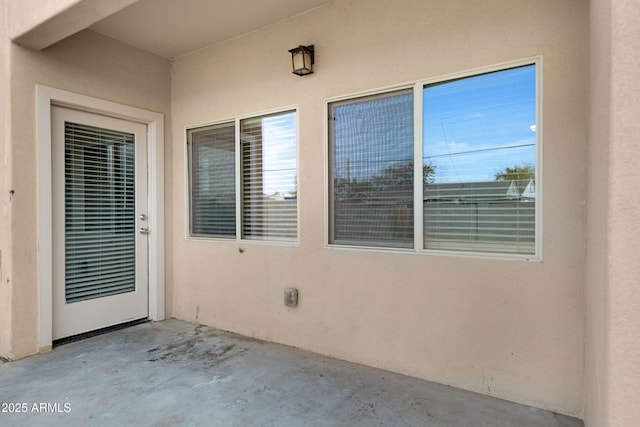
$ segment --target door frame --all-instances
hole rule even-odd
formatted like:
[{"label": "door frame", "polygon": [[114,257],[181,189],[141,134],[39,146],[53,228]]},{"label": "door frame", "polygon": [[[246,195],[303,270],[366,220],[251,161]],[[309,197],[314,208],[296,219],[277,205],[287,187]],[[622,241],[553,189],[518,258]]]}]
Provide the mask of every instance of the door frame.
[{"label": "door frame", "polygon": [[151,232],[149,236],[149,319],[156,321],[165,319],[164,247],[164,118],[163,114],[41,85],[36,85],[37,192],[37,221],[39,310],[38,344],[41,352],[52,350],[53,300],[53,250],[52,227],[52,199],[53,195],[52,180],[51,106],[57,105],[89,112],[147,124],[148,204],[148,222]]}]

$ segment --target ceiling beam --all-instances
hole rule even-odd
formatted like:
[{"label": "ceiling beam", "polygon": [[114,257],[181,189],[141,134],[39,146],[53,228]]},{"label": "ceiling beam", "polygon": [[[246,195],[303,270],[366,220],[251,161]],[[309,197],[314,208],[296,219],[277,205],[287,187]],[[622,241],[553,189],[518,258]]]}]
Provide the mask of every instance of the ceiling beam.
[{"label": "ceiling beam", "polygon": [[9,33],[13,42],[32,49],[41,50],[88,27],[93,24],[137,2],[137,0],[9,0],[8,11]]}]

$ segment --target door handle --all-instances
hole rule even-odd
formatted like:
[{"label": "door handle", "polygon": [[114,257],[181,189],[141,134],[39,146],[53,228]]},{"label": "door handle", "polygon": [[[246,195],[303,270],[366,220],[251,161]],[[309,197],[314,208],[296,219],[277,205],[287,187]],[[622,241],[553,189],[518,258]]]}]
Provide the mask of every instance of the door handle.
[{"label": "door handle", "polygon": [[141,229],[139,230],[141,234],[143,234],[148,235],[150,232],[149,228],[141,227],[143,228],[139,228]]}]

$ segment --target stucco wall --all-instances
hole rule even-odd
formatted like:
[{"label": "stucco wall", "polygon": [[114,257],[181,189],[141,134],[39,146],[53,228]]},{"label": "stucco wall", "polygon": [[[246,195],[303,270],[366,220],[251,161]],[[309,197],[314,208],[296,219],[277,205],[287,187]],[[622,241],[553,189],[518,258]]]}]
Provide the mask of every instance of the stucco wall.
[{"label": "stucco wall", "polygon": [[[176,317],[200,322],[241,333],[570,414],[582,413],[584,303],[586,118],[588,2],[543,0],[431,1],[338,0],[327,6],[237,39],[192,54],[175,61],[172,88],[174,156],[172,181],[168,182],[174,202],[172,209],[173,258],[169,258],[175,283],[172,310]],[[543,262],[538,262],[328,249],[324,247],[325,129],[324,111],[327,98],[504,62],[543,54],[544,177]],[[186,239],[186,213],[185,126],[287,106],[299,105],[299,247]],[[316,74],[302,78],[290,74],[288,48],[313,43],[317,49]],[[300,290],[300,306],[287,310],[282,301],[284,287],[295,286]]]},{"label": "stucco wall", "polygon": [[610,0],[593,0],[590,6],[590,44],[589,121],[589,164],[587,205],[588,213],[588,246],[586,270],[585,295],[586,307],[585,345],[585,421],[588,426],[607,426],[608,410],[606,403],[606,390],[608,382],[607,352],[608,272],[607,263],[608,253],[607,238],[609,166],[609,130],[611,46],[611,23]]},{"label": "stucco wall", "polygon": [[[11,307],[13,320],[11,334],[12,340],[11,353],[6,356],[13,358],[38,352],[38,301],[36,206],[36,167],[35,85],[40,84],[163,113],[168,117],[170,112],[170,63],[166,60],[104,37],[90,31],[85,31],[77,34],[41,52],[29,50],[16,45],[10,46],[11,122],[11,152],[13,190],[15,190],[11,207],[11,228],[13,235],[13,265]],[[171,154],[171,145],[167,144],[167,156]],[[165,133],[171,132],[168,124]]]},{"label": "stucco wall", "polygon": [[636,190],[640,181],[640,153],[638,149],[640,102],[637,95],[640,91],[637,68],[640,63],[640,4],[633,0],[593,0],[591,4],[591,29],[590,126],[589,234],[588,258],[586,352],[586,401],[585,422],[593,426],[637,426],[640,413],[637,397],[640,384],[640,291],[638,287],[640,242],[640,199],[628,196]]},{"label": "stucco wall", "polygon": [[612,1],[611,87],[610,132],[609,192],[611,202],[609,214],[609,238],[611,243],[608,255],[609,268],[610,316],[609,335],[611,350],[609,361],[610,371],[610,390],[609,394],[611,412],[608,426],[636,426],[640,417],[640,405],[636,396],[640,390],[640,285],[640,198],[628,196],[640,186],[640,152],[638,144],[640,132],[640,80],[638,70],[640,63],[640,3],[634,0]]},{"label": "stucco wall", "polygon": [[11,341],[11,286],[8,280],[11,275],[11,258],[10,197],[10,184],[11,172],[9,136],[9,72],[8,49],[9,43],[7,35],[6,6],[5,0],[0,0],[0,357],[9,354]]}]

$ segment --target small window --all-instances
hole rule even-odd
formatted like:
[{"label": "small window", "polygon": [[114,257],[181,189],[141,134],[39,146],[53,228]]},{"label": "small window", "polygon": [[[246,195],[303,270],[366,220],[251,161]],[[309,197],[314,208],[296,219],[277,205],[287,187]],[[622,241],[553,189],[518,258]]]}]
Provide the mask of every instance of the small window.
[{"label": "small window", "polygon": [[[539,126],[537,122],[537,63],[525,63],[510,68],[424,85],[419,83],[410,89],[329,103],[329,243],[335,245],[428,250],[514,254],[527,256],[536,254],[539,210],[536,189],[538,164]],[[421,120],[414,129],[414,117]],[[414,105],[414,98],[423,100]],[[415,129],[423,131],[418,136]]]},{"label": "small window", "polygon": [[[188,130],[190,193],[190,235],[198,237],[210,237],[234,239],[261,240],[290,242],[297,240],[297,128],[295,111],[280,113],[250,118]],[[240,165],[240,171],[236,173],[236,164]]]},{"label": "small window", "polygon": [[198,236],[208,236],[224,238],[235,238],[236,228],[235,125],[233,122],[193,129],[188,131],[188,138],[190,149],[191,209],[191,235]]}]

